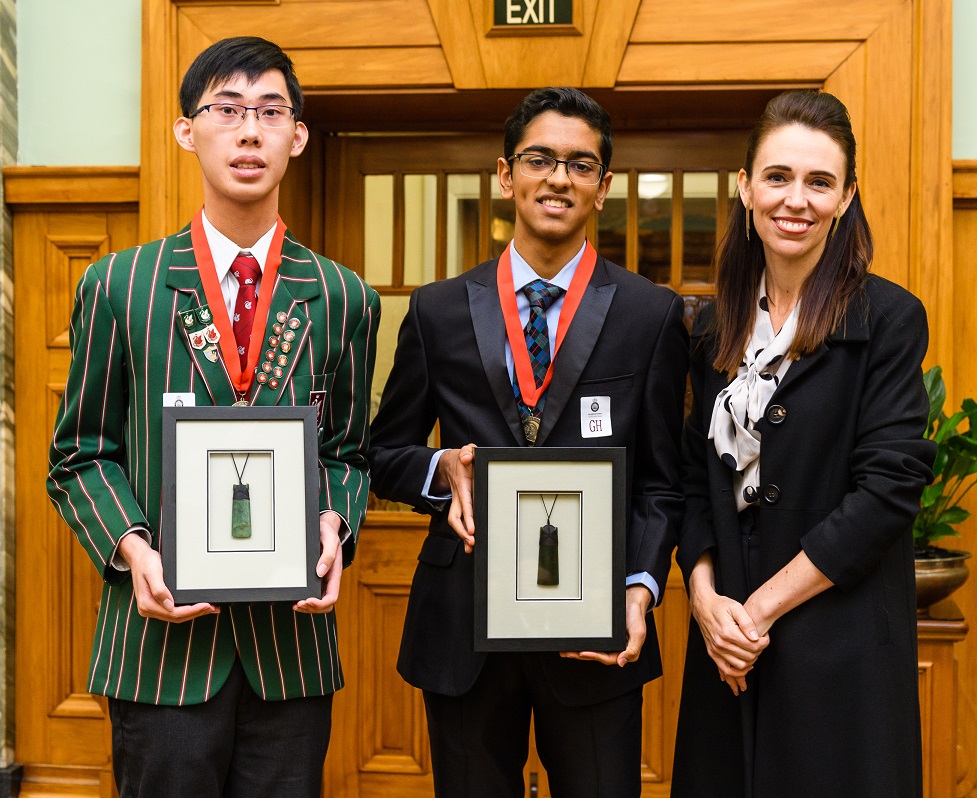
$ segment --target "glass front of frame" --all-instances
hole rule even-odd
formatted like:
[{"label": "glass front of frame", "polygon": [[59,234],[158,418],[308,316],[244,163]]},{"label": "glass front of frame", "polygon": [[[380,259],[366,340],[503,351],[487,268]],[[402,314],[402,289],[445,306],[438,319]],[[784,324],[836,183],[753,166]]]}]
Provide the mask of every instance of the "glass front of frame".
[{"label": "glass front of frame", "polygon": [[291,601],[320,595],[321,590],[314,568],[319,555],[318,508],[318,464],[314,407],[168,407],[163,409],[163,515],[161,548],[165,580],[177,603],[252,601]]},{"label": "glass front of frame", "polygon": [[477,448],[475,460],[475,524],[477,532],[475,602],[476,650],[540,651],[587,650],[619,650],[624,647],[625,547],[624,486],[625,450],[612,448]]}]

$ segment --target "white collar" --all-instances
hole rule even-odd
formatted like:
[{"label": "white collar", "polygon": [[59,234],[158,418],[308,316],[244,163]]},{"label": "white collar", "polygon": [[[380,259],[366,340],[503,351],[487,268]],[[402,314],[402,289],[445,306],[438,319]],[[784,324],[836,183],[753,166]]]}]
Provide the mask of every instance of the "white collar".
[{"label": "white collar", "polygon": [[[514,241],[510,245],[510,260],[514,285],[517,292],[527,285],[535,280],[541,279],[524,258],[516,250]],[[551,279],[546,281],[561,288],[566,292],[568,290],[577,268],[583,256],[586,246],[586,240],[583,245],[570,261]]]},{"label": "white collar", "polygon": [[215,228],[207,217],[205,212],[202,212],[202,222],[214,264],[218,281],[223,281],[227,274],[234,260],[241,251],[250,252],[255,258],[263,274],[263,272],[274,233],[277,227],[277,221],[253,246],[246,248],[241,247]]}]

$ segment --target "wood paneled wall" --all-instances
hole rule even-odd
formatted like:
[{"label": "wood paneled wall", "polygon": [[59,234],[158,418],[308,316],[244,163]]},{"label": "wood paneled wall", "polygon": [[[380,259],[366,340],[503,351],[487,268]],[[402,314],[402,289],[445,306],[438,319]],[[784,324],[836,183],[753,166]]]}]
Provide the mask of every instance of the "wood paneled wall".
[{"label": "wood paneled wall", "polygon": [[[184,224],[201,201],[198,167],[172,140],[178,81],[196,53],[220,37],[258,32],[284,45],[297,64],[300,79],[312,96],[369,96],[393,115],[419,96],[456,100],[479,90],[523,89],[543,84],[568,84],[605,91],[629,111],[627,124],[656,130],[675,126],[667,108],[629,106],[631,97],[715,97],[718,92],[772,91],[793,86],[823,87],[841,97],[851,111],[859,147],[858,179],[877,243],[875,270],[917,292],[929,309],[932,338],[928,362],[944,365],[952,397],[977,396],[977,362],[969,352],[977,288],[970,259],[977,248],[977,164],[959,164],[954,177],[950,157],[950,66],[951,0],[821,0],[816,14],[784,15],[782,0],[578,0],[577,28],[568,35],[488,36],[486,0],[143,0],[142,170],[6,170],[7,200],[16,211],[18,630],[18,655],[17,757],[28,764],[24,795],[111,795],[103,710],[83,692],[97,578],[51,510],[43,493],[47,441],[67,360],[65,327],[74,282],[87,261],[106,251],[164,235]],[[333,745],[325,773],[333,796],[430,796],[429,759],[420,700],[392,670],[409,581],[424,526],[413,516],[378,514],[368,520],[358,561],[344,578],[344,598],[339,606],[340,636],[350,687],[337,696]],[[667,795],[678,681],[667,678],[647,688],[645,795]],[[322,152],[312,147],[283,192],[283,212],[308,242],[326,250]],[[957,796],[977,796],[977,640],[959,644],[960,686]],[[667,673],[680,674],[686,609],[680,580],[673,573],[665,606],[658,611]],[[977,617],[976,578],[958,594],[967,617]],[[715,109],[703,106],[701,113],[717,126]],[[396,119],[400,131],[424,119]],[[973,549],[974,522],[961,545]],[[695,127],[694,109],[681,128]]]},{"label": "wood paneled wall", "polygon": [[[977,340],[977,236],[977,161],[958,161],[953,163],[953,264],[955,288],[951,303],[937,309],[930,309],[931,316],[941,311],[952,318],[953,343],[955,352],[951,377],[953,388],[948,397],[947,407],[957,408],[964,397],[977,398],[977,358],[974,353]],[[957,796],[977,797],[977,636],[972,632],[957,648],[959,675],[957,712],[958,716]],[[973,628],[977,619],[977,516],[963,523],[961,538],[944,540],[942,546],[967,550],[974,554],[970,561],[971,578],[955,595],[955,599]],[[965,503],[972,513],[977,513],[977,498],[972,493]]]}]

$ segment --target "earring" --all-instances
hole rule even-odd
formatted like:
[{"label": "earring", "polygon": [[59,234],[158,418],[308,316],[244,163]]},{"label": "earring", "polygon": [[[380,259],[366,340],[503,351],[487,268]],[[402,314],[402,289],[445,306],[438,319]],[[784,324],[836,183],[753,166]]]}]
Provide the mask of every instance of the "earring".
[{"label": "earring", "polygon": [[745,206],[746,238],[749,243],[750,240],[751,216],[751,209],[748,203]]},{"label": "earring", "polygon": [[834,217],[831,224],[827,238],[829,241],[834,233],[838,225],[843,214],[843,211],[841,207],[839,207],[837,212]]}]

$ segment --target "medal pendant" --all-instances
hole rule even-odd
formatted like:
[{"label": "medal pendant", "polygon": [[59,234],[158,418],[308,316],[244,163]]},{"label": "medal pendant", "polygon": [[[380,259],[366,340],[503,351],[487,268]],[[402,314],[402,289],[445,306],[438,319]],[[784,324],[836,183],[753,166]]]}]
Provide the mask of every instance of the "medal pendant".
[{"label": "medal pendant", "polygon": [[246,407],[250,405],[249,401],[244,399],[239,400],[234,402],[232,406],[237,407]]},{"label": "medal pendant", "polygon": [[558,531],[557,527],[548,523],[540,528],[537,581],[538,586],[559,586],[559,564]]},{"label": "medal pendant", "polygon": [[523,419],[522,420],[522,425],[525,437],[530,446],[534,445],[536,440],[540,424],[540,418],[536,416],[530,415]]}]

